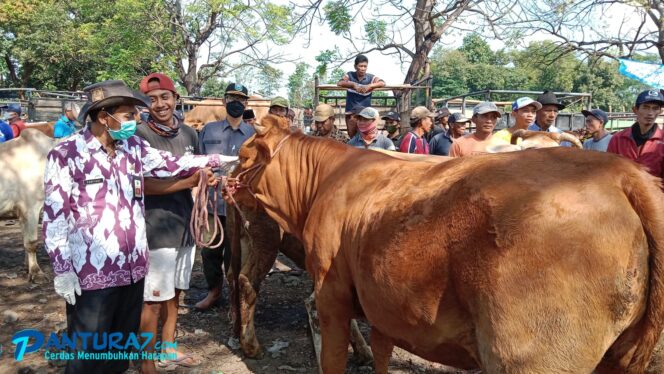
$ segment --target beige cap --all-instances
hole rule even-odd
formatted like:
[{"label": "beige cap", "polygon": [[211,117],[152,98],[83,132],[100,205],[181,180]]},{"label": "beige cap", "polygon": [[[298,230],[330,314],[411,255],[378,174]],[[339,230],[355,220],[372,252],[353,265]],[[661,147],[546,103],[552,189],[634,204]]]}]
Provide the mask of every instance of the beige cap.
[{"label": "beige cap", "polygon": [[410,118],[410,122],[415,122],[419,120],[427,117],[434,118],[436,114],[430,111],[424,106],[419,106],[414,108],[411,112]]},{"label": "beige cap", "polygon": [[318,122],[322,122],[325,121],[331,117],[335,115],[333,107],[327,104],[320,104],[315,108],[314,117],[314,121]]}]

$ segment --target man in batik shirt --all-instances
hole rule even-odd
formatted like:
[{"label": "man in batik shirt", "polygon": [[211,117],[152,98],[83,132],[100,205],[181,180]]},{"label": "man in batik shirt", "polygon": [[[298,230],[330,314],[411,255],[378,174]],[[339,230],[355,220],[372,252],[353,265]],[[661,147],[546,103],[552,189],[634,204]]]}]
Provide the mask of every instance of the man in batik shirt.
[{"label": "man in batik shirt", "polygon": [[[137,105],[149,107],[150,100],[142,94],[128,89],[122,81],[106,81],[84,88],[89,100],[81,111],[79,119],[84,124],[89,114],[91,125],[55,147],[48,156],[45,178],[45,201],[43,221],[43,234],[46,248],[53,266],[55,291],[67,300],[66,311],[69,338],[76,334],[80,351],[83,333],[122,333],[122,347],[128,336],[138,331],[142,307],[144,279],[148,267],[143,195],[143,177],[186,177],[204,167],[227,166],[227,162],[235,159],[217,155],[176,157],[167,152],[155,150],[145,141],[133,135],[136,129]],[[128,369],[128,360],[69,360],[67,364],[66,373],[122,372]],[[88,351],[94,351],[88,338]]]}]

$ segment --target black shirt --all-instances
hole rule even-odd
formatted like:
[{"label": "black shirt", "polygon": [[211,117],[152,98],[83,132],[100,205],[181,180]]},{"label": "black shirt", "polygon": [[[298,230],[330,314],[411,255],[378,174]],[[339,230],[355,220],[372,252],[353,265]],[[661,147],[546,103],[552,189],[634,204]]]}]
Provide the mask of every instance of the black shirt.
[{"label": "black shirt", "polygon": [[638,122],[633,125],[632,126],[632,136],[638,148],[642,145],[653,136],[655,130],[658,125],[654,124],[645,134],[641,134],[640,127],[640,126]]},{"label": "black shirt", "polygon": [[[148,249],[171,248],[177,248],[194,245],[193,239],[189,233],[189,224],[193,203],[191,190],[187,189],[170,194],[145,196],[145,215]],[[146,140],[154,148],[170,152],[174,155],[181,156],[185,154],[198,154],[198,137],[196,131],[181,123],[179,134],[172,138],[159,136],[144,123],[137,126],[136,135]]]}]

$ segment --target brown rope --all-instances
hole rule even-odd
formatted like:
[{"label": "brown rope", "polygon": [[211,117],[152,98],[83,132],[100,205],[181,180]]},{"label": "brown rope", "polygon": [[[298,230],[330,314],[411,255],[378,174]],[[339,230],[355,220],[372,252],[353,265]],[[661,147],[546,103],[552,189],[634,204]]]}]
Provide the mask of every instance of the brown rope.
[{"label": "brown rope", "polygon": [[[225,183],[219,183],[217,188],[209,186],[208,185],[208,177],[206,171],[202,169],[198,171],[200,176],[194,201],[194,206],[192,212],[190,223],[190,231],[197,246],[209,248],[217,248],[223,243],[224,237],[224,233],[222,224],[217,214],[217,209],[218,189]],[[208,209],[211,203],[212,207],[212,228],[210,228],[210,220],[208,220]],[[212,231],[209,241],[205,241],[204,235]],[[210,189],[212,191],[213,197],[211,201],[208,198]],[[220,237],[217,243],[213,242],[218,233]]]}]

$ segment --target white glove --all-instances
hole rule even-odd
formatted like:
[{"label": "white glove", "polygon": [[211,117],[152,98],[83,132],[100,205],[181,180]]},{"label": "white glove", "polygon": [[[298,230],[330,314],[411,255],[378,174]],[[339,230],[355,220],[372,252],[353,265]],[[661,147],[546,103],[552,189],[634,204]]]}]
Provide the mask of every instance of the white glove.
[{"label": "white glove", "polygon": [[76,301],[75,295],[81,295],[81,290],[78,277],[74,272],[70,272],[64,274],[55,276],[54,281],[54,286],[56,293],[64,298],[66,302],[72,305],[75,305]]}]

